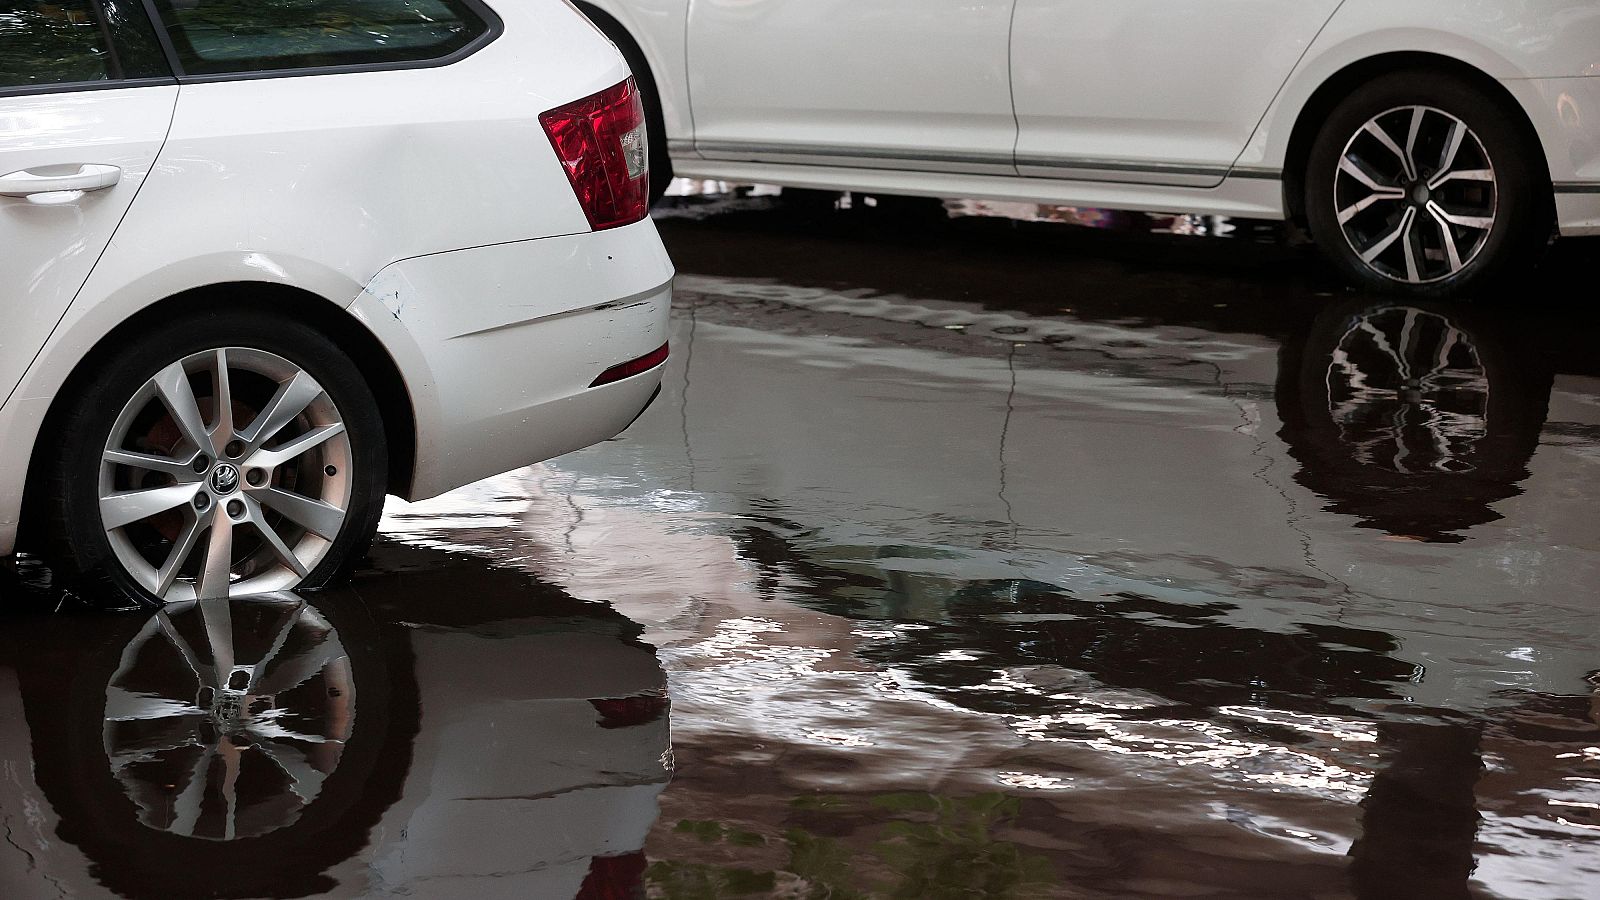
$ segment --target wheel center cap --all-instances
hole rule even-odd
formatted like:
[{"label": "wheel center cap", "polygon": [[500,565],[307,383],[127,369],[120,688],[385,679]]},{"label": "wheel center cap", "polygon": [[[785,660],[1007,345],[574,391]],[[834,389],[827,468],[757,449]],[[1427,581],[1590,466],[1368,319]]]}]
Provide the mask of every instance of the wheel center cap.
[{"label": "wheel center cap", "polygon": [[239,487],[239,471],[235,466],[225,463],[221,463],[214,468],[210,477],[210,486],[216,494],[223,495],[231,493]]},{"label": "wheel center cap", "polygon": [[1431,199],[1431,192],[1428,186],[1425,182],[1417,182],[1413,187],[1411,191],[1412,198],[1415,203],[1420,206],[1426,205]]}]

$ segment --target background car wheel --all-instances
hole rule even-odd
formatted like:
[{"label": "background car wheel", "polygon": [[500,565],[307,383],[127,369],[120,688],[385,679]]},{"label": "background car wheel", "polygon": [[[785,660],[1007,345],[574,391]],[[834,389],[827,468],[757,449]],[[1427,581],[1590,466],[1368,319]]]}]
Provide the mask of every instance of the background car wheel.
[{"label": "background car wheel", "polygon": [[1329,116],[1309,153],[1305,205],[1313,236],[1322,251],[1360,285],[1419,296],[1440,296],[1529,269],[1548,243],[1553,229],[1548,184],[1539,155],[1496,99],[1450,76],[1425,70],[1384,75],[1355,91]]},{"label": "background car wheel", "polygon": [[373,395],[353,363],[326,338],[305,325],[253,312],[230,311],[187,319],[147,332],[101,362],[95,374],[77,386],[53,435],[56,454],[46,502],[51,562],[62,579],[95,599],[105,599],[107,590],[147,603],[318,587],[344,571],[366,551],[381,513],[387,475],[383,427]]},{"label": "background car wheel", "polygon": [[647,60],[626,30],[610,16],[587,4],[579,3],[578,7],[604,35],[615,44],[629,66],[644,106],[649,150],[650,182],[649,201],[652,207],[664,196],[674,177],[668,147],[664,116],[657,86]]}]

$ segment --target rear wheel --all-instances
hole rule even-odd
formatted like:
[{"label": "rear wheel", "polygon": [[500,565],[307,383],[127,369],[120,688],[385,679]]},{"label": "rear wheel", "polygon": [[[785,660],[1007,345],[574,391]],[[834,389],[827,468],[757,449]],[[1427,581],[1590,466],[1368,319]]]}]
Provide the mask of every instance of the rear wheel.
[{"label": "rear wheel", "polygon": [[155,603],[317,587],[344,571],[364,552],[376,528],[387,476],[383,429],[375,400],[354,364],[325,337],[304,325],[255,313],[227,312],[166,325],[113,354],[69,402],[73,404],[57,432],[56,458],[48,503],[52,561],[58,572],[80,587],[109,589],[142,602]]},{"label": "rear wheel", "polygon": [[1549,188],[1537,153],[1496,99],[1459,80],[1436,72],[1418,71],[1389,74],[1360,88],[1335,109],[1321,130],[1310,154],[1305,205],[1315,241],[1331,260],[1363,286],[1422,296],[1452,293],[1530,268],[1550,238]]}]

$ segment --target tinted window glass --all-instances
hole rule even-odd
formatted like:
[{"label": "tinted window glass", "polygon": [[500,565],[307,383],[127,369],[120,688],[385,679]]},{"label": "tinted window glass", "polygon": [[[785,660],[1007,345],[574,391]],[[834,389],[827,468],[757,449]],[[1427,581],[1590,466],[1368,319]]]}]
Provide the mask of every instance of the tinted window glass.
[{"label": "tinted window glass", "polygon": [[462,49],[488,30],[484,20],[461,0],[156,0],[186,74],[229,74],[268,70],[338,66],[436,59]]},{"label": "tinted window glass", "polygon": [[46,2],[7,2],[0,0],[0,89],[108,80],[113,74],[113,66],[105,31],[96,16],[92,3],[72,0],[50,0]]}]

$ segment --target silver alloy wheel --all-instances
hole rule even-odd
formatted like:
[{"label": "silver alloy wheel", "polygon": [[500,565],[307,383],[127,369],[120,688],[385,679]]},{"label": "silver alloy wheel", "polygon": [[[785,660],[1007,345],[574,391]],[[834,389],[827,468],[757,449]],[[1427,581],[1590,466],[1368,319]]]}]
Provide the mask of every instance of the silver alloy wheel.
[{"label": "silver alloy wheel", "polygon": [[113,776],[134,803],[141,822],[148,827],[187,837],[221,841],[254,837],[295,823],[339,764],[357,722],[356,690],[351,661],[334,627],[322,614],[291,593],[239,601],[215,600],[169,604],[152,616],[122,652],[119,666],[106,687],[102,741]]},{"label": "silver alloy wheel", "polygon": [[1410,284],[1426,284],[1449,278],[1471,264],[1482,250],[1494,226],[1498,203],[1495,169],[1479,137],[1458,118],[1433,107],[1411,106],[1393,109],[1372,118],[1348,142],[1340,158],[1334,180],[1334,208],[1348,245],[1371,270],[1389,279]]},{"label": "silver alloy wheel", "polygon": [[118,563],[148,593],[166,602],[285,590],[294,587],[325,558],[343,525],[351,500],[351,449],[344,421],[330,396],[306,371],[280,356],[257,349],[226,347],[190,355],[165,367],[136,391],[115,421],[102,455],[98,489],[100,519]]}]

